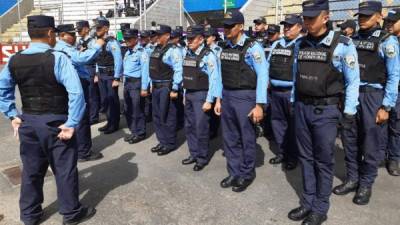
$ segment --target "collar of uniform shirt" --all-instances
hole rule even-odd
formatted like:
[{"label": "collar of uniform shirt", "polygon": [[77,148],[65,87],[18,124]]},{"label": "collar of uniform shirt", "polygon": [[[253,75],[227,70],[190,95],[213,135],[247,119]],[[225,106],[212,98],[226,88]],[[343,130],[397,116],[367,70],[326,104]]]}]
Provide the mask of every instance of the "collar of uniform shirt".
[{"label": "collar of uniform shirt", "polygon": [[32,48],[45,49],[49,49],[51,48],[50,45],[49,45],[45,43],[36,42],[32,42],[29,44],[29,48],[30,48],[34,47]]},{"label": "collar of uniform shirt", "polygon": [[58,40],[57,43],[65,46],[71,47],[71,45],[66,42],[62,40]]},{"label": "collar of uniform shirt", "polygon": [[210,49],[214,49],[219,46],[215,43],[212,43],[210,47]]},{"label": "collar of uniform shirt", "polygon": [[195,52],[194,52],[191,50],[188,51],[192,54],[199,55],[204,47],[204,44],[202,44],[202,46],[201,44]]},{"label": "collar of uniform shirt", "polygon": [[243,33],[240,39],[236,45],[234,45],[232,41],[228,40],[228,42],[227,42],[230,47],[233,48],[237,47],[238,46],[243,46],[245,42],[245,41],[248,37],[247,35]]},{"label": "collar of uniform shirt", "polygon": [[130,47],[129,50],[130,54],[135,53],[140,47],[139,43],[138,43],[131,49]]},{"label": "collar of uniform shirt", "polygon": [[[322,44],[327,45],[325,46],[330,46],[332,42],[334,34],[334,31],[330,30],[324,38],[323,36],[323,39],[317,43],[317,45]],[[310,43],[315,44],[315,42],[314,41],[309,39],[309,36],[307,39]]]},{"label": "collar of uniform shirt", "polygon": [[291,40],[287,40],[286,38],[282,38],[278,41],[280,42],[284,44],[286,45],[283,47],[290,46],[294,43],[296,43],[298,39],[302,37],[301,35],[298,35],[295,39]]}]

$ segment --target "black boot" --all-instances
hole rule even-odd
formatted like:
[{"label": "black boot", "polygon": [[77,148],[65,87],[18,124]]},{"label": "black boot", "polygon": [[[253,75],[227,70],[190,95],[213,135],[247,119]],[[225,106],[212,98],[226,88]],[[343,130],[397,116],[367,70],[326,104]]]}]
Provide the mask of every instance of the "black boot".
[{"label": "black boot", "polygon": [[302,225],[320,225],[327,220],[327,216],[325,215],[318,214],[313,212],[312,211],[302,223]]},{"label": "black boot", "polygon": [[351,192],[353,192],[357,190],[358,186],[358,182],[354,181],[346,181],[346,182],[342,184],[335,187],[332,192],[337,195],[345,195]]},{"label": "black boot", "polygon": [[386,167],[387,166],[388,173],[393,176],[400,176],[400,173],[399,162],[394,160],[388,160]]},{"label": "black boot", "polygon": [[302,206],[299,207],[294,209],[289,212],[288,217],[290,219],[294,221],[299,221],[303,220],[310,214],[311,210],[306,208]]},{"label": "black boot", "polygon": [[365,187],[359,187],[356,193],[356,194],[353,199],[353,203],[357,204],[358,205],[367,205],[369,202],[370,198],[372,194],[372,192],[371,188]]}]

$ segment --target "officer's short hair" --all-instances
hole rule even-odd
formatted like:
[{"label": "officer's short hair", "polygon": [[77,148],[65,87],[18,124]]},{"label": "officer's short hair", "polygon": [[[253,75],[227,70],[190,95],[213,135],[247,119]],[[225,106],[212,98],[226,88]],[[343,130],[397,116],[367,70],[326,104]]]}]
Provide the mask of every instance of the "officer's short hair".
[{"label": "officer's short hair", "polygon": [[46,38],[48,33],[52,28],[29,28],[28,31],[28,33],[30,37],[31,38],[35,39]]}]

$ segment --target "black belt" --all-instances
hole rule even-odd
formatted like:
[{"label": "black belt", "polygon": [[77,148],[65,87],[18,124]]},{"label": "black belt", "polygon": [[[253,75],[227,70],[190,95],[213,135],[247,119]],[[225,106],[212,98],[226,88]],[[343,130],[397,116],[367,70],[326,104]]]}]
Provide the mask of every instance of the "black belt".
[{"label": "black belt", "polygon": [[165,87],[172,88],[172,84],[171,81],[164,81],[162,82],[152,82],[152,87],[156,89],[163,88]]},{"label": "black belt", "polygon": [[141,78],[129,77],[125,77],[125,81],[128,82],[133,83],[139,81],[141,81]]},{"label": "black belt", "polygon": [[292,87],[280,87],[272,86],[271,84],[271,91],[280,92],[287,92],[292,90]]},{"label": "black belt", "polygon": [[99,71],[102,75],[103,73],[110,76],[114,76],[114,67],[105,67],[103,68],[99,68]]},{"label": "black belt", "polygon": [[306,105],[312,105],[316,106],[321,105],[335,105],[340,103],[341,99],[340,97],[318,97],[302,96],[298,96],[298,100],[302,102]]},{"label": "black belt", "polygon": [[363,93],[367,93],[380,91],[381,89],[376,88],[366,85],[361,86],[359,87],[359,91]]}]

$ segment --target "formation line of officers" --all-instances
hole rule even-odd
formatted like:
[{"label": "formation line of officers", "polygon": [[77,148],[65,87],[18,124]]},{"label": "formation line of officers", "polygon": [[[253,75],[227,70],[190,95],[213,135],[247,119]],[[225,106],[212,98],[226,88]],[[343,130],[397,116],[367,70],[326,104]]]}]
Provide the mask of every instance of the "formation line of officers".
[{"label": "formation line of officers", "polygon": [[[209,145],[221,122],[224,154],[226,158],[228,175],[220,183],[221,188],[230,188],[235,192],[243,192],[255,179],[257,129],[267,123],[265,131],[271,130],[278,149],[275,157],[270,160],[271,164],[283,164],[286,170],[292,170],[299,164],[302,172],[303,186],[299,207],[290,211],[288,217],[305,225],[318,225],[327,220],[331,194],[344,195],[354,192],[353,203],[364,206],[369,203],[380,163],[386,159],[389,174],[399,176],[400,138],[399,62],[400,9],[394,9],[384,18],[387,30],[382,29],[382,3],[378,1],[366,1],[359,4],[358,17],[359,31],[354,33],[354,22],[341,24],[344,35],[331,29],[329,19],[329,0],[310,0],[302,3],[302,15],[288,15],[282,23],[284,36],[280,38],[280,25],[270,25],[267,31],[264,17],[254,20],[256,33],[244,32],[244,16],[238,11],[227,12],[224,21],[224,42],[216,29],[199,25],[189,26],[184,41],[182,28],[173,29],[169,26],[160,24],[155,31],[144,31],[123,27],[124,46],[108,34],[110,23],[106,20],[97,20],[93,34],[87,21],[56,26],[52,17],[40,15],[28,17],[28,32],[32,41],[29,48],[15,54],[0,73],[0,109],[11,121],[15,134],[20,139],[20,153],[23,169],[20,201],[21,219],[25,225],[40,224],[43,213],[43,182],[48,166],[54,171],[58,192],[59,211],[63,216],[63,224],[77,224],[92,217],[97,211],[92,207],[82,205],[79,200],[77,162],[101,159],[103,155],[92,150],[90,125],[98,122],[100,111],[106,114],[107,124],[99,129],[103,134],[111,134],[119,129],[121,109],[117,88],[123,84],[124,102],[123,110],[130,133],[124,140],[132,145],[146,139],[146,123],[152,120],[158,144],[150,149],[161,157],[177,149],[177,131],[184,126],[190,156],[181,162],[185,165],[194,164],[193,171],[201,171],[210,161]],[[339,129],[343,145],[347,175],[343,184],[333,188],[335,144]],[[19,86],[22,102],[22,112],[17,111],[15,101],[15,86]],[[76,46],[76,32],[81,38]]]}]

